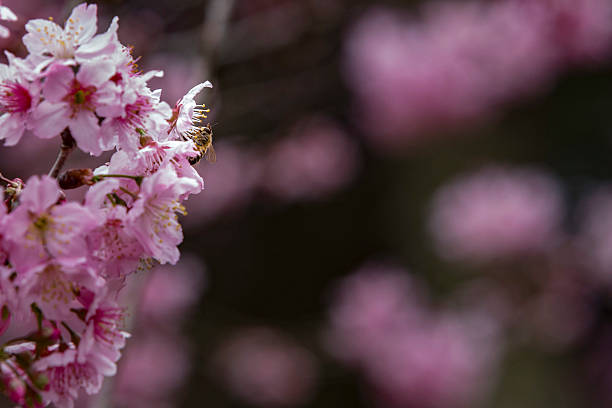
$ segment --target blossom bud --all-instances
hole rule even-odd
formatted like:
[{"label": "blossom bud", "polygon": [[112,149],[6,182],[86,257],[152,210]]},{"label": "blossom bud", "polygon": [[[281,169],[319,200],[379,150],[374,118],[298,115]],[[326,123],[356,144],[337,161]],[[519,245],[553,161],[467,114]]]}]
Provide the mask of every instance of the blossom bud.
[{"label": "blossom bud", "polygon": [[84,185],[93,185],[93,174],[92,169],[86,168],[84,169],[71,169],[64,172],[58,179],[60,187],[65,190],[72,189],[80,187]]}]

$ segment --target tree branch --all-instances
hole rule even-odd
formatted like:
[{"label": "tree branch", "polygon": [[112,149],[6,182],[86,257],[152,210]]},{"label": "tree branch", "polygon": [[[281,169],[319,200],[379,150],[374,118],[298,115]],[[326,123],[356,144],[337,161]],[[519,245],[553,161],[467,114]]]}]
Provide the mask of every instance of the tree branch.
[{"label": "tree branch", "polygon": [[61,143],[60,151],[56,160],[48,175],[53,178],[57,178],[69,155],[73,151],[76,146],[76,142],[72,136],[69,128],[65,128],[61,133],[62,145]]}]

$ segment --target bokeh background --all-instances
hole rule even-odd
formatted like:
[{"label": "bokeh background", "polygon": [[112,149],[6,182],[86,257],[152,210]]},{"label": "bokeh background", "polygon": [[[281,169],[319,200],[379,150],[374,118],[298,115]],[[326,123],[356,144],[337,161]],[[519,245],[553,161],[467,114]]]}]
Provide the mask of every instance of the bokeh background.
[{"label": "bokeh background", "polygon": [[[113,15],[120,16],[120,41],[133,46],[142,70],[164,69],[166,76],[150,82],[171,105],[196,83],[211,79],[215,88],[200,99],[210,107],[218,162],[198,164],[207,189],[188,203],[181,263],[137,274],[125,300],[131,311],[126,325],[133,331],[116,377],[107,382],[100,397],[79,401],[81,407],[232,407],[521,408],[554,406],[559,408],[612,407],[612,3],[608,0],[452,0],[440,1],[360,0],[99,0],[99,31],[105,30]],[[54,144],[27,138],[18,147],[0,149],[1,171],[10,178],[46,172],[58,150]],[[22,20],[9,26],[14,35],[1,46],[23,56],[23,21],[40,17],[63,22],[76,1],[4,0]],[[107,159],[73,155],[69,167],[95,166]]]}]

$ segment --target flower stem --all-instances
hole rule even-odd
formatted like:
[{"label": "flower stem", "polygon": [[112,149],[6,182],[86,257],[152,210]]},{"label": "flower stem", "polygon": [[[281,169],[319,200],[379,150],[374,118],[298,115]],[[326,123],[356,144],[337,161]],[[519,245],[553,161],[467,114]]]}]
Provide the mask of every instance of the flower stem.
[{"label": "flower stem", "polygon": [[76,146],[76,142],[71,134],[69,128],[65,128],[61,133],[62,142],[58,156],[53,166],[49,172],[49,176],[53,178],[57,178],[69,155],[73,151]]},{"label": "flower stem", "polygon": [[96,175],[92,177],[92,181],[94,182],[98,182],[102,180],[104,178],[125,178],[134,180],[137,184],[139,187],[142,182],[144,176],[137,176],[118,174],[99,174],[101,175]]}]

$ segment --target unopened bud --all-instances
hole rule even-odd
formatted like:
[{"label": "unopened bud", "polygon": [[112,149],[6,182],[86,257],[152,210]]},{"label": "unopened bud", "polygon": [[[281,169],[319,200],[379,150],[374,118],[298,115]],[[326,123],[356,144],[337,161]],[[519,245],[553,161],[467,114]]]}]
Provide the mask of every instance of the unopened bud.
[{"label": "unopened bud", "polygon": [[89,185],[93,184],[93,171],[88,168],[83,169],[71,169],[64,172],[59,178],[59,185],[61,188],[66,190],[80,187],[84,185]]}]

